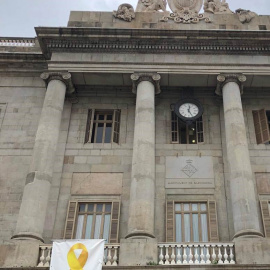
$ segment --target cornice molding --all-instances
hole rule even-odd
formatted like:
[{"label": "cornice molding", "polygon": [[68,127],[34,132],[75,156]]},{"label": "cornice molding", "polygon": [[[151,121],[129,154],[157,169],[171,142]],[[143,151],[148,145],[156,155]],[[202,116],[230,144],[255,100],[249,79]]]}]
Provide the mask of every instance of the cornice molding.
[{"label": "cornice molding", "polygon": [[147,81],[151,82],[154,86],[155,88],[155,92],[156,94],[160,94],[161,92],[160,86],[160,82],[161,76],[157,73],[135,73],[131,75],[131,79],[133,84],[132,92],[135,94],[137,94],[137,87],[140,82]]},{"label": "cornice molding", "polygon": [[183,53],[202,54],[249,54],[270,55],[270,31],[261,32],[257,31],[242,31],[192,30],[171,30],[149,29],[120,29],[98,28],[36,28],[36,30],[41,48],[47,59],[50,59],[52,52],[95,52],[118,53],[156,53],[179,54]]},{"label": "cornice molding", "polygon": [[220,74],[217,76],[217,80],[218,82],[217,87],[215,93],[218,95],[222,96],[222,92],[224,85],[230,82],[234,82],[238,84],[242,95],[243,93],[243,83],[246,82],[246,76],[242,74]]}]

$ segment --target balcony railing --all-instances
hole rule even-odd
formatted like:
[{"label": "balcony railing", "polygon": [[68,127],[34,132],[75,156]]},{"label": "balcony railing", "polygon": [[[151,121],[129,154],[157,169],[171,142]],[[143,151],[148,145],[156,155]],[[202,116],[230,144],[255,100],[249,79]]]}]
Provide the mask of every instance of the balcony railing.
[{"label": "balcony railing", "polygon": [[[120,247],[120,245],[118,244],[114,244],[112,245],[105,245],[104,256],[103,265],[110,266],[117,266],[118,264],[118,251]],[[40,256],[39,261],[37,267],[50,267],[51,258],[52,250],[52,245],[40,245]]]},{"label": "balcony railing", "polygon": [[180,265],[184,264],[187,265],[196,264],[235,264],[234,247],[234,243],[162,243],[158,244],[159,250],[159,265]]},{"label": "balcony railing", "polygon": [[4,46],[21,47],[31,47],[35,46],[35,39],[33,38],[0,38],[0,46]]}]

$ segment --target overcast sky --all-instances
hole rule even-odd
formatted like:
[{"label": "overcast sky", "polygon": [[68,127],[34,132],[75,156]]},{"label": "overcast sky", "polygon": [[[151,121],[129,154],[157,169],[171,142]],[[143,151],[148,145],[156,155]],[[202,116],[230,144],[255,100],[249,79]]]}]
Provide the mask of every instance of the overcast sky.
[{"label": "overcast sky", "polygon": [[[66,26],[68,21],[70,10],[84,11],[111,11],[117,9],[120,4],[125,3],[129,3],[136,7],[137,0],[0,0],[0,37],[34,37],[35,35],[34,26]],[[256,12],[260,15],[270,15],[270,0],[227,0],[232,11],[234,11],[239,8],[249,9]]]}]

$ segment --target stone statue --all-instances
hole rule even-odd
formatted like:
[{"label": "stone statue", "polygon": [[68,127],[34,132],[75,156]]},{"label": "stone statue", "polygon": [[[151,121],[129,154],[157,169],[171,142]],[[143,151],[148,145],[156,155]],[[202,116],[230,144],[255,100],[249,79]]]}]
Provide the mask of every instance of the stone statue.
[{"label": "stone statue", "polygon": [[223,13],[228,14],[233,14],[233,13],[229,8],[229,6],[227,2],[226,4],[226,0],[205,0],[204,5],[204,11],[210,13],[219,14]]},{"label": "stone statue", "polygon": [[113,11],[113,16],[117,18],[121,19],[125,21],[131,22],[135,17],[135,14],[133,6],[129,4],[123,4],[119,6],[117,11]]},{"label": "stone statue", "polygon": [[139,0],[138,3],[136,10],[136,12],[157,12],[161,10],[164,12],[166,12],[166,10],[167,0]]},{"label": "stone statue", "polygon": [[256,16],[258,15],[256,13],[249,10],[239,9],[237,9],[236,12],[241,23],[247,23],[251,22],[252,19]]}]

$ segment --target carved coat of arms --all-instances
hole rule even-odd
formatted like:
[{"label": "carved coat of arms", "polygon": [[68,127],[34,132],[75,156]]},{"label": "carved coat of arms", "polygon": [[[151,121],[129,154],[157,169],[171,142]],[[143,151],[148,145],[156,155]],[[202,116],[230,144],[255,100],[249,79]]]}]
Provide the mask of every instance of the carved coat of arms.
[{"label": "carved coat of arms", "polygon": [[198,14],[203,4],[203,0],[168,0],[168,3],[171,9],[174,13],[180,12],[184,9],[188,9],[197,12]]}]

